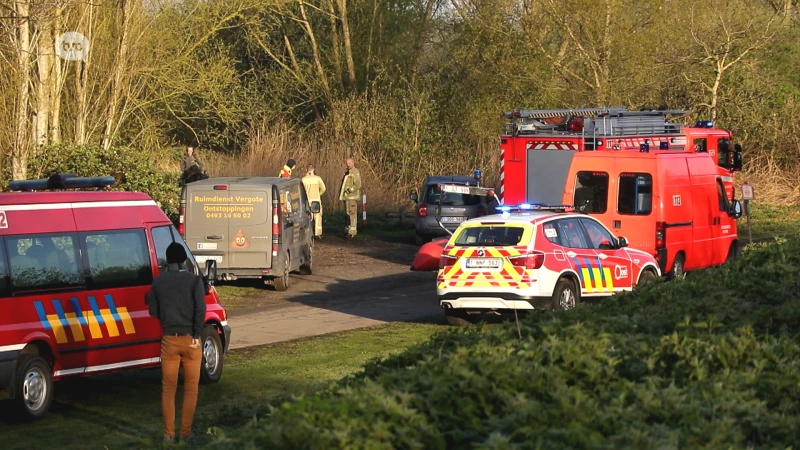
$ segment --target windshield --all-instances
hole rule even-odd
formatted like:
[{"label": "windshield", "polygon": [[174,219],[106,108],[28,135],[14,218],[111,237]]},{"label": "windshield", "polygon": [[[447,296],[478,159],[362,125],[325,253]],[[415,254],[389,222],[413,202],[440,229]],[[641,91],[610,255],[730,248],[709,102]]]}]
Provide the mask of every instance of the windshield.
[{"label": "windshield", "polygon": [[[470,206],[479,205],[481,202],[481,196],[475,195],[453,193],[447,192],[442,200],[442,206]],[[426,192],[426,199],[425,203],[430,204],[438,204],[441,193],[437,189],[437,185],[429,185]]]},{"label": "windshield", "polygon": [[458,236],[454,244],[457,246],[510,246],[519,245],[525,228],[519,227],[497,226],[495,227],[478,227],[464,228]]}]

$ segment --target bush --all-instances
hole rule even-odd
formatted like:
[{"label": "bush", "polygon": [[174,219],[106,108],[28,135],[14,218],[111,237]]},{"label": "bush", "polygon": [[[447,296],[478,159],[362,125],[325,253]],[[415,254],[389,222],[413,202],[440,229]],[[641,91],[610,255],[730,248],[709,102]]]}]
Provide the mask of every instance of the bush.
[{"label": "bush", "polygon": [[434,336],[428,343],[382,361],[369,362],[363,372],[322,393],[280,405],[264,419],[253,421],[230,435],[219,434],[212,448],[568,448],[784,448],[800,440],[800,343],[797,326],[800,311],[800,240],[751,249],[734,263],[669,283],[658,283],[566,312],[533,314],[521,322],[521,340],[514,323],[485,332],[480,329],[455,330]]},{"label": "bush", "polygon": [[112,190],[119,190],[143,192],[151,196],[173,220],[177,217],[179,203],[180,189],[178,185],[179,174],[160,171],[154,167],[151,154],[145,153],[126,147],[113,147],[107,150],[95,145],[74,146],[64,145],[47,147],[38,158],[30,158],[28,165],[29,178],[44,178],[59,173],[73,173],[79,176],[114,176],[118,183]]}]

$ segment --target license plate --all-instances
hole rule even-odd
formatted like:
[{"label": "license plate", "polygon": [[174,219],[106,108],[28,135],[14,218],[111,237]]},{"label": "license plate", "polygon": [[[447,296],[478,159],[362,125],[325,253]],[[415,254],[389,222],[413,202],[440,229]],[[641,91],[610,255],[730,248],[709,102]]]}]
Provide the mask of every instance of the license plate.
[{"label": "license plate", "polygon": [[443,185],[442,186],[442,191],[451,193],[468,194],[470,193],[470,187],[466,186]]},{"label": "license plate", "polygon": [[441,217],[442,224],[443,223],[459,223],[463,222],[466,218],[467,217]]},{"label": "license plate", "polygon": [[206,262],[208,260],[214,260],[218,262],[216,263],[222,263],[224,257],[220,256],[216,256],[198,255],[199,256],[195,256],[195,258],[196,262],[201,264]]},{"label": "license plate", "polygon": [[471,258],[466,260],[466,268],[499,268],[501,265],[501,259],[497,258]]}]

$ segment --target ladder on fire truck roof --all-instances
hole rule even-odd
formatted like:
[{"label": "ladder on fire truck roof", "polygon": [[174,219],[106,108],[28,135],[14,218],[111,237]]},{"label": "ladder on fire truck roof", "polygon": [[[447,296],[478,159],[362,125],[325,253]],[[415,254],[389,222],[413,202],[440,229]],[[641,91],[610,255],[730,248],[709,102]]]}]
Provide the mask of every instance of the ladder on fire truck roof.
[{"label": "ladder on fire truck roof", "polygon": [[[506,112],[502,116],[511,121],[504,126],[504,135],[578,135],[595,138],[600,137],[646,135],[679,134],[683,125],[671,121],[666,117],[690,114],[689,110],[651,110],[631,111],[623,107],[603,107],[597,108],[543,110],[526,110]],[[553,123],[544,119],[559,119],[563,119],[563,123]]]}]

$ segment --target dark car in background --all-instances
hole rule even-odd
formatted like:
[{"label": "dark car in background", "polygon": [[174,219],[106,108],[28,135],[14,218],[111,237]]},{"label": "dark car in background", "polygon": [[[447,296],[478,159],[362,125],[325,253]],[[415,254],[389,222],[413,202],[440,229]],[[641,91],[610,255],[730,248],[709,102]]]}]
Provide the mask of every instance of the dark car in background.
[{"label": "dark car in background", "polygon": [[[415,222],[417,243],[421,244],[439,236],[448,236],[449,234],[442,226],[451,232],[455,231],[463,221],[488,214],[489,207],[485,196],[449,192],[441,193],[438,187],[441,184],[454,184],[468,186],[479,186],[474,177],[455,175],[447,176],[429,176],[424,179],[420,194],[412,193],[409,198],[417,203],[415,207],[416,217]],[[437,220],[437,212],[442,193],[442,209],[440,215],[441,227]]]}]

